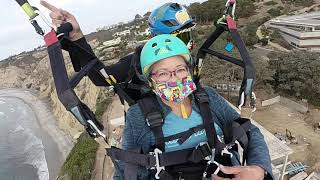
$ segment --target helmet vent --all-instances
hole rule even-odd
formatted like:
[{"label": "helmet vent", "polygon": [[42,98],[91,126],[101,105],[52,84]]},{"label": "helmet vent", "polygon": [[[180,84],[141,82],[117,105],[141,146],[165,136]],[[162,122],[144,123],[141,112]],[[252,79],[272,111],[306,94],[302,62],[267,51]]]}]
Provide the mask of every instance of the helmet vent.
[{"label": "helmet vent", "polygon": [[172,42],[171,41],[170,39],[166,39],[165,42],[166,43],[168,44]]},{"label": "helmet vent", "polygon": [[176,10],[179,10],[180,9],[180,5],[177,3],[173,3],[169,6],[172,8]]},{"label": "helmet vent", "polygon": [[162,21],[166,26],[170,27],[174,26],[178,26],[179,24],[176,20],[173,19],[169,20]]},{"label": "helmet vent", "polygon": [[157,47],[157,43],[153,43],[152,46],[152,48],[156,48]]}]

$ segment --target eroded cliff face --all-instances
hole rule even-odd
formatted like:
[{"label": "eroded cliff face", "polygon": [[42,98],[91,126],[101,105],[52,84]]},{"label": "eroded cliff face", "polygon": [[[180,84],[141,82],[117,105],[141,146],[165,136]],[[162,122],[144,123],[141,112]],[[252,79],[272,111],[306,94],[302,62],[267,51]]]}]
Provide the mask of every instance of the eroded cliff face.
[{"label": "eroded cliff face", "polygon": [[[36,92],[41,99],[48,101],[55,116],[59,127],[76,139],[84,129],[80,123],[67,111],[59,100],[57,96],[51,71],[51,69],[46,49],[38,50],[22,54],[12,57],[8,60],[2,61],[0,64],[0,89],[11,88],[17,88],[28,89]],[[99,94],[100,89],[93,84],[86,76],[78,85],[75,91],[82,101],[88,105],[93,112],[95,111],[96,100]],[[67,52],[63,52],[66,62],[67,71],[70,76],[74,72]]]}]

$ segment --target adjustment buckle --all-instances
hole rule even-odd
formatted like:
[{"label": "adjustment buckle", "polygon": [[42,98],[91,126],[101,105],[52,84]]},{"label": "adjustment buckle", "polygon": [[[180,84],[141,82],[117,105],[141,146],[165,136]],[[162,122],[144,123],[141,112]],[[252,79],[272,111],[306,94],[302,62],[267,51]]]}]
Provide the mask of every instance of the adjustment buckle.
[{"label": "adjustment buckle", "polygon": [[199,103],[208,103],[209,102],[209,98],[207,94],[203,92],[196,92],[195,95],[195,97]]},{"label": "adjustment buckle", "polygon": [[[211,151],[211,155],[208,156],[204,159],[207,160],[207,165],[205,171],[203,173],[203,177],[206,178],[211,178],[209,177],[213,174],[217,175],[218,174],[220,170],[219,163],[214,160],[215,158],[215,149],[212,149]],[[210,150],[210,147],[208,143],[206,142],[204,142],[199,144],[200,146],[202,145],[206,145]]]},{"label": "adjustment buckle", "polygon": [[151,112],[153,113],[149,113],[146,118],[147,125],[151,128],[161,126],[163,124],[163,120],[162,115],[160,112]]},{"label": "adjustment buckle", "polygon": [[207,166],[204,172],[203,173],[203,177],[206,178],[210,178],[208,177],[212,176],[212,174],[216,175],[218,174],[220,170],[219,163],[215,161],[208,161]]},{"label": "adjustment buckle", "polygon": [[155,177],[156,179],[160,179],[159,175],[163,169],[164,171],[165,169],[165,167],[164,166],[160,166],[159,155],[160,154],[162,154],[162,151],[160,149],[156,148],[155,148],[153,152],[150,152],[150,155],[153,155],[155,157],[156,161],[156,163],[154,167],[150,168],[151,169],[155,169],[156,171]]},{"label": "adjustment buckle", "polygon": [[221,156],[229,156],[231,159],[233,156],[233,155],[229,150],[228,151],[229,147],[225,147],[221,152]]},{"label": "adjustment buckle", "polygon": [[206,155],[208,156],[206,156],[204,157],[204,160],[210,161],[213,155],[211,154],[213,153],[211,153],[208,155],[206,154],[209,154],[206,152],[211,152],[211,150],[210,146],[209,146],[208,142],[202,142],[200,143],[196,146],[197,151],[199,149],[201,151],[202,155]]}]

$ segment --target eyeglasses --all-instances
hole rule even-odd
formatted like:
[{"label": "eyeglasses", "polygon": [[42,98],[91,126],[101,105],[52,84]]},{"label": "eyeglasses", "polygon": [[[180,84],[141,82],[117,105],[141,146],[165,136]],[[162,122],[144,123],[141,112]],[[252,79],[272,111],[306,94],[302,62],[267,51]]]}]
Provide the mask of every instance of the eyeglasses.
[{"label": "eyeglasses", "polygon": [[166,82],[167,81],[171,78],[173,73],[174,73],[175,76],[180,79],[187,77],[189,73],[189,69],[188,66],[184,65],[182,65],[178,67],[173,71],[163,70],[155,71],[157,72],[152,72],[151,75],[152,76],[156,78],[155,80],[162,82]]}]

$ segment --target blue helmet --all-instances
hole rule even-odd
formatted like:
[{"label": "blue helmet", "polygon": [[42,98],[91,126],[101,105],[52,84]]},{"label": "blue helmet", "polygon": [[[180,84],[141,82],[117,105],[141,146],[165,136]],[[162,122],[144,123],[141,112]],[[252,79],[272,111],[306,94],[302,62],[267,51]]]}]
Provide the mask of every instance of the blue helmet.
[{"label": "blue helmet", "polygon": [[155,36],[161,34],[170,34],[176,31],[181,29],[193,27],[195,25],[192,18],[189,15],[186,8],[183,6],[177,3],[167,3],[152,11],[152,12],[149,17],[148,21],[150,30],[152,35]]}]

